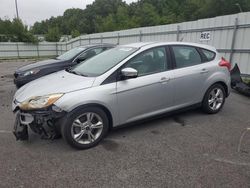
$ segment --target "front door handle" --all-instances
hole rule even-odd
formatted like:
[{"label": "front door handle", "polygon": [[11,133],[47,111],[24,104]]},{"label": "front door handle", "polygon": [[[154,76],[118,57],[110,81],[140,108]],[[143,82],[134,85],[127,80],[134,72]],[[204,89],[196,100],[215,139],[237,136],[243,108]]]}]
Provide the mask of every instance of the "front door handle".
[{"label": "front door handle", "polygon": [[203,74],[210,72],[208,70],[204,68],[204,69],[201,70],[200,73]]}]

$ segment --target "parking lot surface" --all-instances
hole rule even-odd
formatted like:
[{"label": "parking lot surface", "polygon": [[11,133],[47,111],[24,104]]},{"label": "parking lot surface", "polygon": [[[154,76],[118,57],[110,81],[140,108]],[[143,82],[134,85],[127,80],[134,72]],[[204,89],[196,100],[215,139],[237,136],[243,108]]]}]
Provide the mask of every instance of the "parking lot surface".
[{"label": "parking lot surface", "polygon": [[227,100],[223,109],[218,115],[207,115],[198,110],[194,110],[169,116],[123,128],[111,131],[104,141],[94,148],[88,150],[78,151],[69,147],[62,139],[54,140],[42,140],[32,133],[28,142],[17,142],[11,132],[14,121],[14,116],[11,110],[11,101],[16,89],[13,83],[12,75],[15,69],[30,62],[2,62],[0,66],[0,187],[100,187],[203,187],[250,187],[250,130],[243,139],[240,152],[237,150],[242,133],[250,126],[250,99],[233,92]]}]

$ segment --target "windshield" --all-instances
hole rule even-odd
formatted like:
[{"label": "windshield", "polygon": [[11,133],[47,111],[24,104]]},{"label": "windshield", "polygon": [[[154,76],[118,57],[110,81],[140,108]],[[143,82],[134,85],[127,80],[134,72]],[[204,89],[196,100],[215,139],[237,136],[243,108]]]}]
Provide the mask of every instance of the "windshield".
[{"label": "windshield", "polygon": [[57,57],[57,59],[62,60],[69,60],[73,58],[78,54],[84,50],[86,49],[82,47],[80,47],[72,49],[61,55]]},{"label": "windshield", "polygon": [[137,50],[137,48],[127,47],[117,47],[106,51],[78,65],[71,70],[82,75],[89,76],[93,77],[101,75],[116,65],[124,59],[133,53]]}]

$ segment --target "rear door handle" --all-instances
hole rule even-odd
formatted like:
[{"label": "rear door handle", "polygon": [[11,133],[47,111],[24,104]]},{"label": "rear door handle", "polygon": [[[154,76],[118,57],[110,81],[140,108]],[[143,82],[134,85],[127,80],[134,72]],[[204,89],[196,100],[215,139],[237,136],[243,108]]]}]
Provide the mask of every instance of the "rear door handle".
[{"label": "rear door handle", "polygon": [[160,79],[160,83],[165,83],[171,80],[170,79],[170,78],[163,77]]},{"label": "rear door handle", "polygon": [[204,69],[201,70],[200,73],[203,74],[210,72],[208,70],[204,68]]}]

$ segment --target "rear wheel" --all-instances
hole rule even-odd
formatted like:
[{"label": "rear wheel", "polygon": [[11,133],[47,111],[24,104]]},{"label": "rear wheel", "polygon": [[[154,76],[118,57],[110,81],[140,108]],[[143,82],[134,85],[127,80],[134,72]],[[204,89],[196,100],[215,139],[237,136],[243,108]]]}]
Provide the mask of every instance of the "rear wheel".
[{"label": "rear wheel", "polygon": [[73,147],[79,149],[87,149],[95,146],[101,141],[108,131],[108,119],[106,113],[102,110],[98,108],[94,107],[86,107],[86,108],[78,110],[72,112],[69,118],[67,118],[66,123],[63,125],[62,130],[62,134],[65,141]]},{"label": "rear wheel", "polygon": [[224,104],[225,100],[225,90],[223,86],[219,84],[214,84],[214,85],[210,87],[207,91],[205,95],[202,103],[202,107],[203,111],[210,114],[214,114],[219,112],[222,108]]}]

